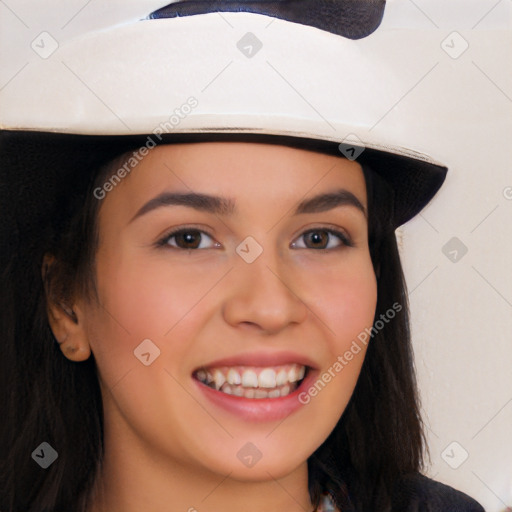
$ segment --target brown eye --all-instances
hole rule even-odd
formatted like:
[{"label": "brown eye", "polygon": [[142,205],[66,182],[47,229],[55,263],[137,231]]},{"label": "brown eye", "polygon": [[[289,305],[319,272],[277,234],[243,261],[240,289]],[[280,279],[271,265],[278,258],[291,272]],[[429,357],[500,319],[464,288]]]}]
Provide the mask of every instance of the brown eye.
[{"label": "brown eye", "polygon": [[[345,234],[339,231],[330,229],[322,229],[318,228],[304,232],[298,239],[302,238],[306,241],[304,246],[299,246],[296,242],[292,243],[292,247],[298,248],[315,249],[326,250],[338,248],[345,246],[354,246]],[[338,239],[338,243],[333,246],[329,243],[334,239]]]},{"label": "brown eye", "polygon": [[206,249],[221,246],[217,242],[208,246],[207,238],[213,241],[213,238],[207,233],[203,231],[195,229],[180,229],[166,235],[158,244],[161,246],[169,246],[172,248],[187,250],[194,249]]},{"label": "brown eye", "polygon": [[329,235],[326,231],[322,231],[313,231],[308,233],[304,235],[306,240],[315,248],[326,248],[322,247],[329,242]]},{"label": "brown eye", "polygon": [[175,240],[177,245],[182,248],[189,249],[197,249],[201,242],[201,233],[197,231],[189,231],[187,232],[181,232],[174,235]]}]

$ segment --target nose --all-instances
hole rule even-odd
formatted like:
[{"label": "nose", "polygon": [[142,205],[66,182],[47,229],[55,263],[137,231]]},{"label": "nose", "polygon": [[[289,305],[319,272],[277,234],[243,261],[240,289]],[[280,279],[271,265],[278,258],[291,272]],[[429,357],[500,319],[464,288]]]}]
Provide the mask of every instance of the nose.
[{"label": "nose", "polygon": [[295,289],[291,269],[275,258],[269,256],[269,251],[264,251],[258,259],[251,263],[239,261],[236,267],[230,274],[230,283],[226,283],[228,292],[223,304],[223,317],[226,322],[235,327],[243,326],[262,331],[267,334],[276,333],[290,325],[304,322],[308,314],[308,307],[300,296],[300,291]]}]

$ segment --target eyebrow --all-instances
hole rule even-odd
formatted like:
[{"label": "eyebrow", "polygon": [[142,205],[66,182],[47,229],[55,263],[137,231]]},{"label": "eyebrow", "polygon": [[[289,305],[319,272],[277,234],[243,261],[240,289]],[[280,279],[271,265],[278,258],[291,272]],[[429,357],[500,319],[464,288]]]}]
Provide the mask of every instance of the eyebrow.
[{"label": "eyebrow", "polygon": [[340,189],[333,192],[320,194],[311,198],[304,200],[299,204],[294,212],[294,215],[303,214],[323,212],[342,206],[352,206],[359,210],[367,217],[367,213],[366,209],[355,195],[351,192],[345,189]]},{"label": "eyebrow", "polygon": [[[149,212],[161,207],[176,206],[186,206],[197,210],[219,215],[232,215],[236,210],[236,202],[234,199],[199,193],[181,193],[163,192],[146,203],[141,207],[131,219],[130,223]],[[323,193],[301,201],[294,211],[293,215],[317,213],[327,211],[337,207],[350,206],[360,210],[367,219],[367,213],[366,209],[355,195],[351,192],[345,189],[340,189],[335,191],[327,193]]]}]

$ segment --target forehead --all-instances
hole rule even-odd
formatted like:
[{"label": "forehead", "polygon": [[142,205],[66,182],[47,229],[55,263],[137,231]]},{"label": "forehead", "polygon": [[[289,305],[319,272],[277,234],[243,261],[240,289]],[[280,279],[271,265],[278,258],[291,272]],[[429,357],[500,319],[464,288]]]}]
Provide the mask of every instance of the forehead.
[{"label": "forehead", "polygon": [[202,193],[234,198],[237,204],[255,207],[283,206],[287,202],[296,203],[307,196],[326,191],[343,188],[351,192],[366,206],[366,187],[362,169],[357,162],[333,155],[281,145],[247,142],[201,142],[197,143],[169,144],[158,146],[147,153],[107,195],[102,206],[104,210],[121,209],[134,213],[146,200],[166,190]]}]

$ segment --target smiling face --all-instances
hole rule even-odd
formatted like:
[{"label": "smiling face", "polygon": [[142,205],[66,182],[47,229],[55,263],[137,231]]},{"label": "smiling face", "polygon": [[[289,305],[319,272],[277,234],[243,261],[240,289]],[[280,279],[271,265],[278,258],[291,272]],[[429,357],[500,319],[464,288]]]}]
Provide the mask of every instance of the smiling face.
[{"label": "smiling face", "polygon": [[[339,360],[362,330],[373,325],[377,288],[368,245],[366,182],[359,164],[337,157],[283,146],[235,142],[219,142],[158,146],[103,200],[99,213],[99,242],[96,265],[99,305],[83,301],[78,308],[84,333],[97,364],[104,404],[106,456],[127,446],[141,460],[151,460],[244,480],[268,480],[304,470],[308,458],[329,435],[343,412],[355,386],[364,357],[364,348],[339,370]],[[329,373],[321,390],[307,401],[298,397]]]}]

